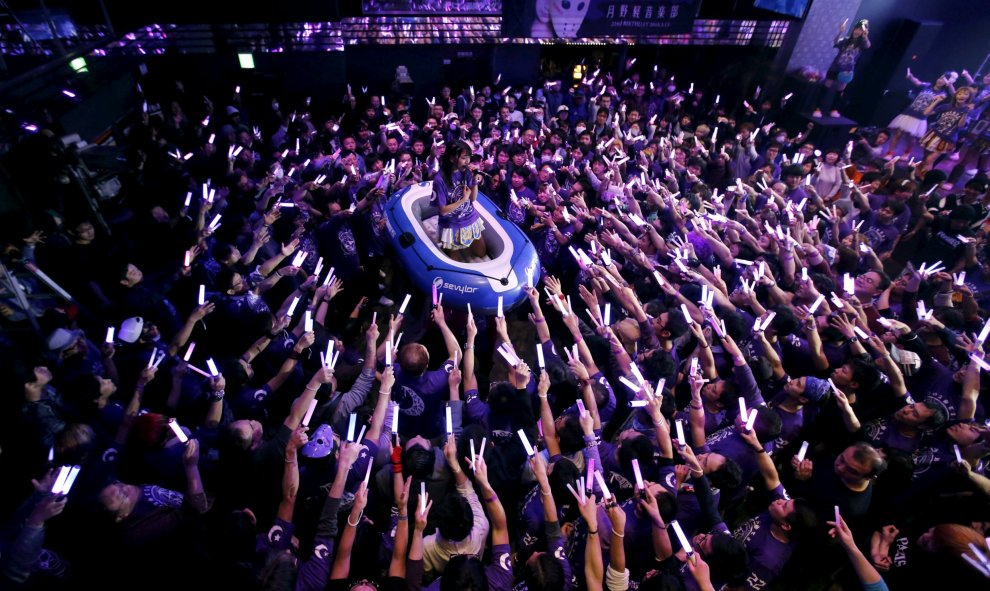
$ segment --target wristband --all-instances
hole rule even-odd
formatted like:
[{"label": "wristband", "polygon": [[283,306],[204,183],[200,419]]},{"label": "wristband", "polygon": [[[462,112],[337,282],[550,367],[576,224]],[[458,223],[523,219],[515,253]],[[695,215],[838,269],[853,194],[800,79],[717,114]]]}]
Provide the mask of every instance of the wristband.
[{"label": "wristband", "polygon": [[534,318],[534,323],[545,323],[545,318],[541,317],[539,318]]},{"label": "wristband", "polygon": [[492,493],[494,494],[489,498],[485,499],[484,500],[485,503],[490,503],[495,501],[498,500],[497,494]]},{"label": "wristband", "polygon": [[592,535],[596,535],[598,534],[598,530],[591,530],[589,529],[587,533],[589,536]]},{"label": "wristband", "polygon": [[393,474],[401,474],[402,472],[402,466],[401,462],[393,462],[392,465],[392,470]]},{"label": "wristband", "polygon": [[407,521],[408,519],[408,515],[403,515],[401,514],[397,516],[397,520],[400,521]]},{"label": "wristband", "polygon": [[301,353],[296,351],[295,349],[292,349],[289,355],[289,359],[296,360],[298,361],[301,357]]},{"label": "wristband", "polygon": [[363,512],[362,510],[356,521],[358,522],[352,524],[350,515],[348,515],[347,520],[347,524],[352,527],[357,527],[360,523],[363,516]]},{"label": "wristband", "polygon": [[218,402],[223,400],[225,395],[225,391],[222,389],[218,390],[217,390],[212,393],[212,398],[214,402]]},{"label": "wristband", "polygon": [[613,529],[612,531],[612,535],[618,538],[624,538],[625,536],[625,534],[623,533],[619,533],[618,530]]}]

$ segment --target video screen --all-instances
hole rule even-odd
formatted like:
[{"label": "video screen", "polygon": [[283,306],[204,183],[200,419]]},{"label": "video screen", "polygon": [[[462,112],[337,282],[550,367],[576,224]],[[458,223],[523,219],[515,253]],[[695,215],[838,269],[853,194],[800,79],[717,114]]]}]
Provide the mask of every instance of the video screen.
[{"label": "video screen", "polygon": [[500,15],[502,11],[502,0],[362,0],[362,6],[363,14],[367,16],[376,15],[466,15]]},{"label": "video screen", "polygon": [[798,18],[803,18],[810,3],[810,0],[755,0],[754,7]]}]

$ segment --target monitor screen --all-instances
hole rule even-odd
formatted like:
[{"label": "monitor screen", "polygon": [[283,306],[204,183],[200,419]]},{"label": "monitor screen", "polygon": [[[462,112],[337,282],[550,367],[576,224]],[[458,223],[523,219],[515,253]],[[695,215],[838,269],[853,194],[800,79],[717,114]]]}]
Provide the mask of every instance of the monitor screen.
[{"label": "monitor screen", "polygon": [[754,7],[798,18],[803,18],[811,0],[754,0]]},{"label": "monitor screen", "polygon": [[502,0],[362,0],[362,9],[365,16],[377,15],[449,15],[462,14],[485,15],[500,15],[502,11]]}]

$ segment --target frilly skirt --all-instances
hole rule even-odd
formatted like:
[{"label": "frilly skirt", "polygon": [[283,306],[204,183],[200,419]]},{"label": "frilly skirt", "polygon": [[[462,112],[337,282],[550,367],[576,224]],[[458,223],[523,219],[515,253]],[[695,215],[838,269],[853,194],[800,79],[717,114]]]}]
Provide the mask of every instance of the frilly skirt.
[{"label": "frilly skirt", "polygon": [[473,242],[480,238],[485,227],[484,221],[479,217],[475,222],[467,226],[459,228],[444,227],[440,233],[440,247],[447,250],[459,250],[468,248]]}]

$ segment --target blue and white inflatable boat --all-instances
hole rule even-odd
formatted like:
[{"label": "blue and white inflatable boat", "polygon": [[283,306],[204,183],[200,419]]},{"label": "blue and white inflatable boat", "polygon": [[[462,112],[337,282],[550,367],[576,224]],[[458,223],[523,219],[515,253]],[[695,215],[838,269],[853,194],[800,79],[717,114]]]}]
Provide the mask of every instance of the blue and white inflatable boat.
[{"label": "blue and white inflatable boat", "polygon": [[399,260],[416,286],[426,293],[431,293],[435,284],[438,294],[443,294],[443,304],[466,311],[469,303],[473,313],[492,314],[497,312],[499,295],[503,298],[503,309],[507,311],[526,299],[525,289],[531,280],[535,286],[540,278],[540,266],[535,248],[523,230],[505,218],[499,208],[486,196],[480,193],[474,205],[485,224],[484,236],[490,260],[475,262],[462,262],[449,259],[437,244],[435,230],[431,233],[430,228],[435,228],[439,209],[430,204],[432,196],[432,182],[423,182],[406,188],[391,196],[385,208],[390,238]]}]

